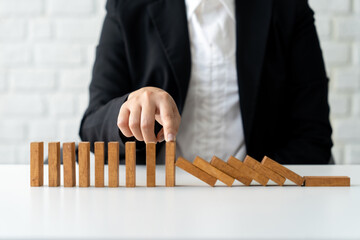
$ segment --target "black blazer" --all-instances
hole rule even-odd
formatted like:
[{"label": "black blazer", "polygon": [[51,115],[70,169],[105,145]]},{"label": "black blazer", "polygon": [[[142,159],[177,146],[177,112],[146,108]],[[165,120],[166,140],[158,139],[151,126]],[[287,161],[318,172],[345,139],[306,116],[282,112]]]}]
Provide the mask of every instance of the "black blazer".
[{"label": "black blazer", "polygon": [[[306,0],[249,0],[247,1],[235,1],[237,38],[237,70],[241,109],[247,153],[260,161],[265,154],[281,163],[292,164],[323,164],[329,162],[332,144],[331,137],[332,130],[329,122],[328,83],[321,51],[314,23],[313,13]],[[107,0],[107,12],[97,50],[90,90],[90,101],[81,123],[80,132],[81,139],[92,142],[97,141],[120,141],[120,158],[124,160],[124,143],[126,139],[117,128],[117,117],[121,106],[130,92],[146,86],[153,86],[165,89],[174,99],[181,114],[188,89],[191,67],[191,58],[185,4],[183,0]],[[144,143],[137,143],[138,163],[144,163]]]}]

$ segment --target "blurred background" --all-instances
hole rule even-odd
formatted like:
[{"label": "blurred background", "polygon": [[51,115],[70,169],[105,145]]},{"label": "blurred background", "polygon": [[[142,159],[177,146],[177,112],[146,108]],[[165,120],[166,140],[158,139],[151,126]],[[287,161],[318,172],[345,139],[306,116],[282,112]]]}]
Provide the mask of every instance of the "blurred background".
[{"label": "blurred background", "polygon": [[[0,164],[16,164],[29,163],[29,142],[34,141],[45,141],[45,154],[48,141],[79,141],[78,133],[80,121],[88,102],[88,86],[90,82],[96,46],[105,14],[105,0],[0,0]],[[330,92],[329,96],[334,144],[333,153],[336,164],[360,164],[360,0],[310,0],[310,5],[315,12],[316,25],[326,63],[327,73],[330,79]]]}]

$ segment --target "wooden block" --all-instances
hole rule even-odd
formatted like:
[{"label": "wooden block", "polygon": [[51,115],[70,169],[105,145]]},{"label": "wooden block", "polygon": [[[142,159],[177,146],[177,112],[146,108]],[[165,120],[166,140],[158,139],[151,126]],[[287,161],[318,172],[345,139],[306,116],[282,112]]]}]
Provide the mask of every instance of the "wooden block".
[{"label": "wooden block", "polygon": [[186,171],[187,172],[203,181],[209,185],[213,187],[215,184],[217,180],[216,178],[210,175],[204,171],[197,167],[193,164],[184,158],[180,157],[179,157],[176,162],[176,166]]},{"label": "wooden block", "polygon": [[212,165],[221,171],[236,179],[245,185],[248,186],[251,184],[252,180],[253,179],[239,171],[235,168],[226,163],[226,162],[215,156],[214,155],[210,163]]},{"label": "wooden block", "polygon": [[175,185],[175,167],[176,147],[176,142],[174,141],[170,142],[166,142],[165,164],[165,168],[166,168],[165,172],[166,176],[165,183],[166,187],[174,187]]},{"label": "wooden block", "polygon": [[244,160],[243,163],[251,168],[257,172],[272,180],[274,182],[281,186],[283,185],[286,180],[285,178],[275,172],[263,165],[255,159],[247,155]]},{"label": "wooden block", "polygon": [[156,143],[152,142],[153,143],[147,143],[146,146],[146,165],[147,179],[146,177],[147,183],[147,187],[155,187],[156,185]]},{"label": "wooden block", "polygon": [[67,143],[63,143],[63,165],[64,183],[64,187],[72,187],[76,186],[76,176],[75,157],[75,143],[73,142],[69,142]]},{"label": "wooden block", "polygon": [[108,142],[108,186],[111,187],[119,187],[119,142]]},{"label": "wooden block", "polygon": [[104,187],[104,142],[95,142],[94,145],[95,164],[95,187]]},{"label": "wooden block", "polygon": [[260,163],[269,168],[280,175],[288,179],[296,184],[300,186],[302,186],[304,182],[304,178],[287,168],[278,163],[270,158],[266,156],[265,156],[262,161],[262,162]]},{"label": "wooden block", "polygon": [[49,183],[48,181],[49,187],[56,187],[60,186],[60,142],[52,142],[48,143],[48,167]]},{"label": "wooden block", "polygon": [[135,187],[136,185],[136,142],[126,142],[125,145],[125,154],[126,174],[126,187]]},{"label": "wooden block", "polygon": [[43,164],[44,160],[43,151],[43,142],[31,142],[30,147],[30,183],[31,187],[36,187],[43,186]]},{"label": "wooden block", "polygon": [[233,183],[235,179],[227,174],[221,171],[215,167],[205,160],[197,156],[194,161],[193,163],[194,165],[210,175],[218,179],[225,184],[230,187]]},{"label": "wooden block", "polygon": [[265,187],[269,180],[270,179],[255,171],[251,168],[246,165],[241,161],[232,156],[230,156],[228,160],[228,164],[239,170],[241,172],[253,179]]},{"label": "wooden block", "polygon": [[306,187],[313,186],[330,186],[328,187],[335,186],[350,186],[350,178],[346,176],[306,176],[304,177],[305,181],[305,185]]},{"label": "wooden block", "polygon": [[79,145],[78,152],[79,172],[79,187],[89,187],[90,185],[90,142],[80,142]]}]

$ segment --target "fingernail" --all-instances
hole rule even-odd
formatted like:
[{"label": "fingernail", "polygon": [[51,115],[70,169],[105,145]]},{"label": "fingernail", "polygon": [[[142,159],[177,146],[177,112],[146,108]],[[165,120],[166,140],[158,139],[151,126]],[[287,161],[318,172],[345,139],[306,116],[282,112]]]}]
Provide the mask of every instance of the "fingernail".
[{"label": "fingernail", "polygon": [[175,141],[175,136],[173,134],[169,133],[167,136],[167,141]]}]

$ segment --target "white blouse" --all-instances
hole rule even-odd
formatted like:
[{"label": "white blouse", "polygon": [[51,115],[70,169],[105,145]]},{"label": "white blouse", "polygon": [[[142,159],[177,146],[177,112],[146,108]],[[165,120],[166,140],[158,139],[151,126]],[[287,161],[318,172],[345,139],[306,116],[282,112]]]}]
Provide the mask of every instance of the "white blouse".
[{"label": "white blouse", "polygon": [[236,21],[233,0],[185,0],[186,5],[191,49],[192,65],[190,82],[179,131],[177,137],[177,154],[191,161],[198,155],[208,161],[215,155],[225,160],[231,155],[243,160],[246,152],[241,114],[239,103],[236,63]]}]

